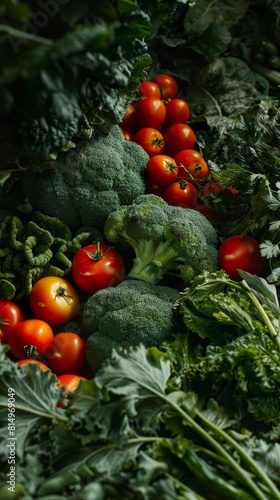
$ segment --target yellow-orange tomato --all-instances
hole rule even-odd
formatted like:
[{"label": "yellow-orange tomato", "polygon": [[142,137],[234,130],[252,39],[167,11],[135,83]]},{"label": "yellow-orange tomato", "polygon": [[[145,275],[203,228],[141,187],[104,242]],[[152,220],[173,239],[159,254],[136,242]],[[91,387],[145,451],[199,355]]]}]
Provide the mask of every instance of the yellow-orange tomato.
[{"label": "yellow-orange tomato", "polygon": [[29,297],[30,306],[33,313],[37,318],[42,320],[53,326],[57,325],[61,325],[74,318],[78,314],[80,303],[78,292],[74,288],[68,281],[60,277],[54,276],[48,276],[40,279],[34,284]]}]

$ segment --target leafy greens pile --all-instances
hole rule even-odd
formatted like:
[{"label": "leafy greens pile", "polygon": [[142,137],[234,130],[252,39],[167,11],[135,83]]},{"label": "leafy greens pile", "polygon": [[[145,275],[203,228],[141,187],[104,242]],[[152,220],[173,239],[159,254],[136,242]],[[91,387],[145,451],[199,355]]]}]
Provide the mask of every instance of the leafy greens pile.
[{"label": "leafy greens pile", "polygon": [[[229,407],[222,405],[213,397],[208,384],[204,381],[204,390],[209,393],[207,398],[198,397],[192,386],[190,374],[194,352],[189,351],[187,337],[168,344],[165,353],[153,348],[146,350],[142,345],[130,351],[114,352],[113,359],[105,365],[91,382],[82,382],[75,394],[69,394],[62,407],[57,405],[63,397],[63,389],[56,387],[55,376],[30,365],[21,370],[13,363],[3,357],[0,391],[0,415],[2,439],[1,454],[3,464],[9,453],[4,438],[7,427],[7,391],[10,386],[15,390],[17,426],[17,498],[28,500],[34,498],[62,498],[91,499],[114,499],[121,495],[127,499],[151,499],[158,495],[162,498],[207,500],[212,499],[279,500],[279,411],[277,424],[269,431],[258,432]],[[9,498],[4,471],[1,475],[1,498]]]}]

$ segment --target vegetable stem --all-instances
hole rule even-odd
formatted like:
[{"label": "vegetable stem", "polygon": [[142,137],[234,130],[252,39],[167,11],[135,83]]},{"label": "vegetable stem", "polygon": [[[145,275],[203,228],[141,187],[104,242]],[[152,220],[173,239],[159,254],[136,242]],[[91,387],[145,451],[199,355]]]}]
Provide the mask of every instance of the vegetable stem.
[{"label": "vegetable stem", "polygon": [[256,298],[254,294],[248,291],[246,292],[251,301],[255,306],[268,330],[271,339],[275,344],[278,350],[278,351],[280,355],[280,338],[271,321],[264,309],[257,298]]},{"label": "vegetable stem", "polygon": [[280,493],[275,485],[268,476],[246,452],[228,433],[224,432],[221,428],[217,428],[212,422],[208,420],[196,409],[196,414],[201,421],[209,428],[214,432],[218,432],[220,436],[236,450],[237,450],[243,460],[254,473],[261,478],[263,482],[267,487],[270,491],[274,498],[278,500],[280,499]]},{"label": "vegetable stem", "polygon": [[[219,442],[215,439],[199,424],[175,402],[170,399],[165,395],[150,387],[147,387],[146,384],[140,384],[150,392],[152,392],[158,397],[173,408],[188,424],[195,431],[207,442],[225,459],[227,463],[235,472],[239,478],[242,484],[246,485],[251,490],[255,496],[256,500],[267,500],[267,498],[259,488],[257,484],[250,476],[234,459]],[[211,427],[215,432],[226,440],[238,451],[240,447],[238,445],[232,438],[229,439],[226,433],[222,432],[220,428],[219,428],[202,417],[202,416],[197,409],[195,414],[207,424],[207,427]],[[247,466],[248,464],[251,470],[259,472],[257,465],[253,459],[245,454]],[[272,487],[269,488],[273,494],[273,498],[276,500],[280,500],[280,493],[277,489],[276,490],[272,482]],[[271,482],[264,472],[258,476],[261,478],[265,478],[265,485],[271,485]]]},{"label": "vegetable stem", "polygon": [[51,45],[53,44],[52,40],[39,36],[34,35],[8,26],[2,25],[0,23],[0,31],[7,33],[19,39],[27,40],[32,41],[37,43],[41,43]]}]

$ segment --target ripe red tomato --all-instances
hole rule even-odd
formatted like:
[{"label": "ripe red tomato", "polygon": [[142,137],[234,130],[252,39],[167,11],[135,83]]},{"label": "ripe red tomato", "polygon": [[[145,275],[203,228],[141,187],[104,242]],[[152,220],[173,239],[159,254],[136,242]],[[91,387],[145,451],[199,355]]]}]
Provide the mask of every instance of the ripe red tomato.
[{"label": "ripe red tomato", "polygon": [[116,285],[122,281],[125,271],[125,266],[122,257],[116,250],[109,246],[100,242],[96,242],[82,247],[74,256],[72,263],[72,276],[75,283],[80,289],[90,294],[92,294],[99,290]]},{"label": "ripe red tomato", "polygon": [[127,108],[126,112],[122,120],[119,125],[120,125],[121,128],[129,130],[133,129],[136,124],[137,116],[137,111],[135,107],[131,104],[129,104]]},{"label": "ripe red tomato", "polygon": [[32,351],[31,356],[35,358],[43,354],[44,351],[47,346],[52,340],[54,336],[53,330],[49,324],[39,319],[27,319],[16,325],[10,335],[8,345],[9,343],[10,350],[14,357],[18,359],[24,359],[28,356],[27,347],[31,346]]},{"label": "ripe red tomato", "polygon": [[[179,152],[175,157],[175,163],[179,166],[178,171],[178,177],[186,180],[197,179],[204,179],[208,176],[210,172],[208,166],[201,153],[195,150],[191,149],[186,149]],[[182,165],[182,168],[179,167]]]},{"label": "ripe red tomato", "polygon": [[85,340],[77,334],[70,332],[62,332],[55,335],[43,352],[48,364],[53,372],[58,375],[68,373],[79,374],[84,367],[86,363],[85,344]]},{"label": "ripe red tomato", "polygon": [[138,103],[137,108],[137,123],[138,129],[146,127],[158,128],[164,122],[166,114],[166,110],[164,102],[160,98],[152,96],[150,96],[143,99]]},{"label": "ripe red tomato", "polygon": [[137,131],[134,138],[135,142],[139,144],[147,153],[151,157],[162,153],[165,145],[164,138],[160,131],[154,128],[149,127],[145,127]]},{"label": "ripe red tomato", "polygon": [[38,365],[43,371],[50,370],[50,368],[44,363],[38,360],[29,358],[28,359],[24,359],[17,361],[17,364],[20,366],[32,363]]},{"label": "ripe red tomato", "polygon": [[166,105],[166,111],[165,124],[169,126],[170,126],[176,123],[184,123],[188,121],[190,114],[190,109],[188,104],[185,100],[178,98],[174,98],[167,102]]},{"label": "ripe red tomato", "polygon": [[125,129],[123,128],[121,129],[125,139],[130,141],[134,141],[134,132],[131,130]]},{"label": "ripe red tomato", "polygon": [[174,98],[177,95],[178,91],[178,84],[175,78],[168,74],[166,74],[162,73],[157,75],[151,80],[154,82],[159,86],[161,93],[161,98],[165,100]]},{"label": "ripe red tomato", "polygon": [[32,312],[37,318],[42,320],[53,326],[56,325],[61,325],[75,317],[78,313],[80,305],[79,295],[72,285],[66,280],[60,277],[54,276],[47,276],[38,280],[33,286],[29,296],[29,301]]},{"label": "ripe red tomato", "polygon": [[82,376],[77,375],[73,374],[62,374],[57,377],[59,387],[61,385],[66,388],[68,392],[74,392],[77,388],[78,387],[81,380],[85,380],[88,381],[88,379]]},{"label": "ripe red tomato", "polygon": [[168,155],[175,157],[181,151],[185,149],[193,149],[195,145],[196,139],[195,134],[192,128],[186,124],[182,123],[177,123],[168,128],[164,136],[165,146],[165,150]]},{"label": "ripe red tomato", "polygon": [[219,266],[230,276],[230,278],[236,281],[241,281],[242,279],[238,272],[238,268],[252,274],[259,275],[263,269],[264,263],[264,259],[261,254],[259,244],[255,239],[249,236],[234,235],[223,241],[219,248],[218,253]]},{"label": "ripe red tomato", "polygon": [[19,306],[15,303],[13,301],[9,300],[0,299],[0,342],[7,344],[9,337],[15,326],[19,323],[23,321],[23,313]]},{"label": "ripe red tomato", "polygon": [[161,92],[159,87],[155,82],[147,80],[146,80],[142,82],[138,89],[140,95],[145,96],[145,97],[152,96],[156,97],[161,98]]},{"label": "ripe red tomato", "polygon": [[171,184],[167,186],[163,193],[163,199],[170,205],[176,206],[180,206],[186,208],[192,208],[196,205],[198,198],[198,191],[196,187],[192,184],[184,180],[179,180],[181,181],[176,181]]},{"label": "ripe red tomato", "polygon": [[173,158],[167,155],[161,154],[163,155],[156,155],[150,158],[147,163],[146,168],[146,172],[149,177],[155,184],[162,185],[166,185],[170,184],[176,180],[178,172],[178,169],[175,162]]}]

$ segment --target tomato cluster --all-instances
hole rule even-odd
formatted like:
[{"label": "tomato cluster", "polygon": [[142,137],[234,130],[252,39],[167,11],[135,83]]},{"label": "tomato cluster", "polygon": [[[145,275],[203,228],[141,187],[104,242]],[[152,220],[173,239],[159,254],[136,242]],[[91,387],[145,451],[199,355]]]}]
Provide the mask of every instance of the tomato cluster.
[{"label": "tomato cluster", "polygon": [[0,342],[7,344],[9,348],[9,354],[19,366],[35,363],[43,370],[51,370],[57,377],[58,385],[62,385],[69,391],[75,390],[82,379],[86,380],[93,375],[88,368],[86,362],[85,341],[81,335],[72,331],[77,329],[82,304],[80,296],[86,294],[90,295],[103,288],[116,285],[123,279],[125,267],[121,255],[115,250],[107,245],[96,242],[83,246],[73,257],[71,279],[73,283],[59,276],[50,276],[42,277],[34,283],[28,298],[28,305],[23,308],[18,304],[11,300],[0,299]]},{"label": "tomato cluster", "polygon": [[195,149],[196,141],[196,136],[194,131],[188,123],[190,115],[190,107],[186,101],[178,96],[179,87],[177,82],[171,75],[163,74],[158,74],[150,81],[143,81],[139,88],[139,99],[129,104],[123,120],[120,124],[125,138],[134,141],[143,147],[150,157],[146,170],[146,192],[156,194],[163,197],[170,204],[194,209],[198,204],[201,185],[209,175],[209,168],[201,153]]}]

